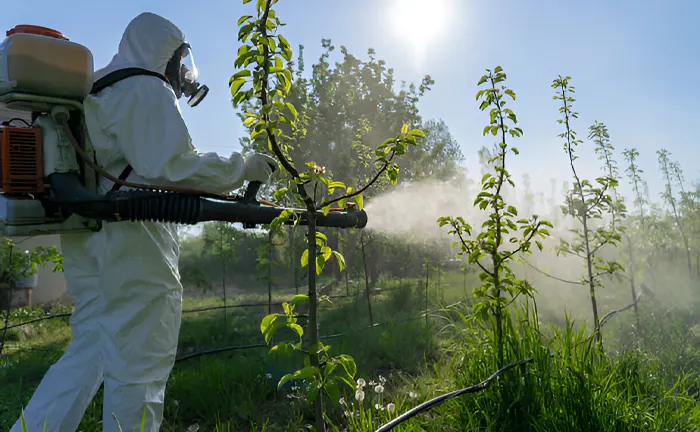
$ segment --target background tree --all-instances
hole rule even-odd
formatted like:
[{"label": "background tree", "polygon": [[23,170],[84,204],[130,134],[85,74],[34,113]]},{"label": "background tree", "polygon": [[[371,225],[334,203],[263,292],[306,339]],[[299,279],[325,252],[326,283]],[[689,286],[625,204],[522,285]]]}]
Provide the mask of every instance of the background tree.
[{"label": "background tree", "polygon": [[[571,124],[573,120],[579,116],[573,109],[575,88],[569,84],[570,77],[564,78],[560,76],[551,84],[556,93],[555,100],[562,102],[559,111],[562,117],[557,121],[566,129],[558,136],[564,140],[564,148],[569,158],[573,176],[573,188],[567,192],[562,212],[575,218],[581,223],[581,228],[570,230],[574,236],[571,240],[562,239],[558,251],[563,254],[568,254],[580,257],[585,261],[587,275],[582,282],[589,287],[594,323],[594,337],[602,351],[602,337],[596,295],[596,289],[603,286],[602,275],[610,275],[623,268],[617,261],[604,259],[601,255],[601,249],[607,245],[615,246],[620,243],[622,227],[616,222],[618,203],[609,195],[617,185],[617,180],[608,174],[596,179],[597,186],[590,181],[579,176],[574,163],[578,158],[575,149],[581,142]],[[604,158],[609,155],[610,149],[605,128],[597,123],[590,127],[590,137],[596,141],[596,152]],[[606,223],[602,219],[606,215],[612,219]]]}]

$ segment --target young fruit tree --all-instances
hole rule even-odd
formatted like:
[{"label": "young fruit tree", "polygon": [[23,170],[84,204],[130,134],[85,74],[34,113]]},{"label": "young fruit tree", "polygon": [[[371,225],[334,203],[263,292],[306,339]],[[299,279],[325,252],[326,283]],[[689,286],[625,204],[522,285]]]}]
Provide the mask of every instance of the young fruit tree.
[{"label": "young fruit tree", "polygon": [[[281,200],[292,195],[295,201],[304,206],[308,228],[306,236],[307,246],[301,257],[301,265],[308,268],[308,295],[297,295],[289,302],[283,304],[284,314],[271,314],[262,319],[261,330],[267,344],[280,329],[291,330],[299,339],[293,342],[279,342],[271,348],[271,352],[282,353],[296,351],[305,353],[304,367],[281,378],[278,387],[290,380],[304,381],[308,402],[313,404],[315,429],[320,432],[325,430],[323,402],[324,394],[336,401],[340,400],[340,387],[344,384],[354,391],[356,366],[352,357],[345,355],[329,356],[330,347],[320,341],[318,328],[316,278],[323,271],[325,263],[334,256],[343,271],[344,257],[329,247],[327,237],[316,229],[317,212],[328,213],[334,204],[342,207],[352,198],[360,211],[363,207],[363,192],[382,177],[386,177],[392,185],[398,182],[399,167],[393,158],[404,154],[423,137],[423,133],[404,124],[396,136],[386,140],[373,151],[376,172],[364,185],[356,190],[339,181],[333,180],[325,168],[312,161],[306,162],[306,170],[300,172],[290,157],[290,149],[285,143],[283,127],[295,133],[298,110],[288,99],[293,80],[291,66],[292,52],[289,43],[278,30],[283,25],[272,7],[279,0],[257,0],[254,15],[242,16],[239,20],[238,40],[242,42],[234,64],[239,70],[229,80],[234,107],[246,106],[244,125],[250,129],[250,140],[265,140],[269,151],[273,153],[284,170],[291,178],[295,191],[285,188],[275,192],[275,198]],[[290,210],[286,210],[270,224],[269,229],[274,232],[290,221],[296,226],[299,221],[298,215]],[[302,302],[309,302],[307,329],[300,327],[295,309]],[[244,5],[252,0],[243,0]]]},{"label": "young fruit tree", "polygon": [[[554,100],[560,101],[561,105],[559,109],[561,116],[557,121],[566,129],[558,136],[564,140],[564,149],[568,157],[573,176],[573,184],[565,197],[565,204],[561,208],[563,213],[576,219],[582,226],[571,230],[573,240],[562,240],[556,251],[563,255],[574,255],[585,261],[586,275],[581,283],[588,286],[590,295],[594,322],[594,339],[602,351],[602,337],[595,289],[603,287],[602,277],[624,269],[617,261],[604,259],[599,252],[606,246],[617,246],[621,240],[621,235],[624,229],[618,222],[618,217],[622,209],[619,202],[610,195],[619,182],[609,171],[604,176],[596,178],[595,184],[579,175],[575,163],[578,158],[575,148],[582,143],[572,126],[572,121],[578,118],[578,113],[573,110],[575,89],[570,83],[571,77],[559,77],[553,81],[552,86],[555,92]],[[611,152],[612,148],[608,142],[607,131],[604,126],[596,122],[590,129],[589,138],[593,139],[596,145],[596,151],[604,161]]]},{"label": "young fruit tree", "polygon": [[541,240],[550,235],[545,227],[553,227],[548,221],[539,219],[536,214],[529,218],[517,219],[518,212],[515,207],[506,203],[503,196],[506,185],[515,186],[510,173],[505,167],[508,154],[519,155],[518,149],[508,144],[509,139],[519,138],[523,132],[517,125],[517,118],[513,111],[506,107],[508,98],[515,100],[515,93],[504,85],[507,76],[499,65],[492,71],[488,69],[478,82],[478,86],[487,85],[475,94],[482,111],[489,109],[490,122],[483,130],[483,135],[490,134],[500,139],[487,163],[494,172],[485,172],[481,180],[482,187],[473,204],[480,209],[490,211],[487,219],[481,226],[482,230],[472,239],[473,229],[463,217],[442,217],[437,220],[440,226],[450,225],[449,234],[457,237],[459,241],[452,244],[460,248],[457,258],[465,256],[470,264],[475,264],[482,270],[479,275],[482,285],[473,291],[476,302],[473,306],[476,315],[493,325],[494,342],[499,368],[504,365],[504,349],[503,320],[508,318],[505,309],[520,295],[532,295],[533,288],[527,281],[516,278],[509,265],[520,254],[528,254],[533,241],[541,251],[542,245]]}]

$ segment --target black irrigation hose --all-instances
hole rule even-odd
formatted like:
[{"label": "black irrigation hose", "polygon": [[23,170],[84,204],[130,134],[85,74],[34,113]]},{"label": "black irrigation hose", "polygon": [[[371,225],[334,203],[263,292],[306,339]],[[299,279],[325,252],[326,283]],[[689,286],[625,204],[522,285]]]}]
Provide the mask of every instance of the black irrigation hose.
[{"label": "black irrigation hose", "polygon": [[225,347],[209,350],[192,353],[178,358],[174,362],[178,363],[182,361],[207,355],[215,354],[228,351],[237,350],[241,350],[266,347],[268,345],[264,343],[256,344]]},{"label": "black irrigation hose", "polygon": [[[212,354],[217,354],[222,352],[266,347],[268,344],[260,343],[261,344],[240,345],[224,347],[198,352],[192,353],[176,359],[176,363],[189,359]],[[181,313],[191,313],[207,311],[219,309],[249,307],[268,306],[268,303],[256,303],[252,304],[242,304],[185,310]],[[434,309],[423,313],[420,316],[388,322],[390,323],[405,322],[424,318],[428,314],[452,308],[460,304],[464,303],[464,301],[460,301],[438,309]],[[70,317],[72,313],[65,313],[37,318],[32,320],[6,327],[6,330],[41,321],[55,318],[66,317]],[[389,323],[377,323],[373,325],[363,328],[321,337],[321,339],[331,339],[343,336],[352,333],[362,331],[388,324]],[[337,295],[328,298],[345,298],[356,297],[357,295]],[[398,288],[388,288],[372,294],[378,294],[389,291],[395,290]],[[306,318],[306,315],[297,315],[297,318]],[[273,305],[281,305],[282,303],[273,303]]]},{"label": "black irrigation hose", "polygon": [[466,388],[448,393],[437,397],[421,404],[405,413],[379,428],[374,432],[386,432],[391,430],[400,424],[416,416],[421,413],[439,405],[452,398],[465,394],[478,392],[487,389],[498,376],[518,366],[524,365],[532,361],[532,358],[527,358],[510,364],[498,370],[485,380],[479,383]]},{"label": "black irrigation hose", "polygon": [[[281,306],[283,302],[268,303],[264,303],[237,304],[221,306],[216,306],[184,310],[183,309],[182,314],[205,312],[216,310],[250,307],[263,307],[271,305],[276,306]],[[42,321],[59,318],[70,317],[73,313],[63,313],[59,314],[49,315],[5,327],[7,330]],[[355,297],[359,295],[365,295],[362,292],[361,294],[329,296],[329,299],[341,299]],[[373,295],[379,294],[395,290],[398,288],[389,288],[369,293]]]},{"label": "black irrigation hose", "polygon": [[42,317],[41,317],[24,322],[10,326],[7,326],[7,330],[38,322],[51,319],[66,317],[69,317],[73,314],[69,313],[64,313],[60,314],[50,315]]},{"label": "black irrigation hose", "polygon": [[[388,322],[382,323],[376,323],[372,325],[358,329],[351,330],[347,332],[333,334],[319,337],[321,339],[332,339],[363,331],[390,324],[410,321],[422,319],[428,314],[441,311],[447,309],[452,308],[460,304],[464,303],[464,301],[460,301],[444,307],[424,312],[419,316],[412,317]],[[185,355],[176,359],[175,362],[178,363],[182,361],[207,355],[216,354],[229,351],[250,349],[267,347],[268,345],[264,343],[257,343],[259,344],[239,345],[224,347],[197,352]]]}]

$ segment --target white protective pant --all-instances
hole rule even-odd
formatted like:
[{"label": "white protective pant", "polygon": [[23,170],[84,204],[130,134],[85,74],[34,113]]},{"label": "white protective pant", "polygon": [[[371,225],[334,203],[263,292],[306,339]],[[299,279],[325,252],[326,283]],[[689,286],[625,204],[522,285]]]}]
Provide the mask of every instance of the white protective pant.
[{"label": "white protective pant", "polygon": [[[46,419],[47,432],[75,432],[88,405],[104,380],[103,431],[114,432],[119,431],[113,415],[118,419],[124,432],[138,429],[143,409],[147,409],[145,431],[158,432],[162,420],[165,386],[175,358],[182,305],[182,287],[177,276],[179,251],[174,228],[166,224],[121,222],[108,224],[99,233],[63,235],[61,239],[67,288],[75,303],[75,310],[70,321],[73,337],[64,355],[48,371],[24,412],[29,432],[41,432]],[[153,273],[141,272],[135,274],[124,270],[141,267],[144,255],[152,266]],[[10,432],[22,432],[19,420]],[[166,250],[162,249],[164,244],[171,246]]]}]

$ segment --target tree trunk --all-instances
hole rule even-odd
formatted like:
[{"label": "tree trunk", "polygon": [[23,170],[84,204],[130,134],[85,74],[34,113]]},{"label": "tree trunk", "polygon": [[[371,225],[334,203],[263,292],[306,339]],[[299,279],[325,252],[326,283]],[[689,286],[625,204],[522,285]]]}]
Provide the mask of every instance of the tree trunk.
[{"label": "tree trunk", "polygon": [[[309,347],[316,345],[319,340],[319,334],[317,316],[317,308],[318,302],[316,288],[316,259],[317,255],[316,236],[316,215],[311,212],[308,216],[308,284],[309,309],[308,312],[309,317],[308,324]],[[319,390],[314,402],[315,423],[317,432],[325,432],[325,422],[323,416],[323,391]],[[319,367],[319,359],[317,354],[312,354],[310,360],[312,366]]]}]

